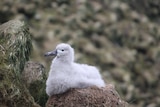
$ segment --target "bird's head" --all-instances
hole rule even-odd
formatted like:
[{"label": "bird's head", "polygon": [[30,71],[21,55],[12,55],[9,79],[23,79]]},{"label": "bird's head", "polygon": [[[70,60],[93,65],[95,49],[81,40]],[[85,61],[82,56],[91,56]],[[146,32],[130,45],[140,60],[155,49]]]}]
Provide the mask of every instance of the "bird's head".
[{"label": "bird's head", "polygon": [[56,49],[50,52],[45,53],[45,56],[56,56],[56,58],[60,59],[58,60],[69,61],[73,61],[74,59],[74,50],[73,49],[69,44],[61,43],[62,44],[58,44],[56,47]]}]

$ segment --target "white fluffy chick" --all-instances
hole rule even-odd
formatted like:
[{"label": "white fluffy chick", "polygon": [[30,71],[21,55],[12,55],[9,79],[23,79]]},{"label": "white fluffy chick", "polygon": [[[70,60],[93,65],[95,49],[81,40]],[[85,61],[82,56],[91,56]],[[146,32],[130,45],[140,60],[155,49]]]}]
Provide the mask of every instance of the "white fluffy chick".
[{"label": "white fluffy chick", "polygon": [[66,92],[68,89],[73,88],[86,88],[91,86],[104,87],[105,85],[105,84],[97,68],[96,67],[84,64],[79,64],[74,62],[74,51],[72,47],[68,44],[62,43],[57,45],[55,50],[46,53],[45,56],[49,56],[54,55],[56,56],[53,60],[51,65],[48,78],[46,82],[46,93],[50,96],[57,94],[60,94]]}]

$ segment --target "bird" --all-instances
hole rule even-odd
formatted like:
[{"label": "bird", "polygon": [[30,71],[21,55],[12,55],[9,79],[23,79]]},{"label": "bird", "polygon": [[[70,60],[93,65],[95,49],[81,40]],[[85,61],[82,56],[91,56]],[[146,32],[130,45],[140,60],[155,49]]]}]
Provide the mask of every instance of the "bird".
[{"label": "bird", "polygon": [[72,88],[86,88],[92,86],[96,86],[100,88],[101,87],[105,87],[105,83],[101,76],[99,71],[97,68],[97,67],[85,64],[76,63],[74,60],[74,50],[69,44],[65,43],[59,43],[54,50],[49,52],[46,52],[44,56],[55,56],[51,64],[49,74],[46,83],[46,92],[48,96],[50,96],[64,93],[68,90]]}]

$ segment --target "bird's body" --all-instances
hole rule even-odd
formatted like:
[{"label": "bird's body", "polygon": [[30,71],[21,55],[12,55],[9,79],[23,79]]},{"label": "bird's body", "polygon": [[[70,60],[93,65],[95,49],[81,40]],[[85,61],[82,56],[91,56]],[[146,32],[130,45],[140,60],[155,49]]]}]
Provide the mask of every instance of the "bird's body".
[{"label": "bird's body", "polygon": [[57,46],[55,51],[49,52],[45,55],[56,54],[56,57],[53,59],[49,73],[49,75],[46,84],[46,93],[50,96],[51,96],[55,94],[60,94],[66,92],[68,89],[73,88],[85,88],[91,86],[93,86],[104,87],[105,85],[104,81],[103,81],[99,72],[97,68],[96,67],[84,64],[79,64],[74,62],[74,51],[70,45],[62,43]]}]

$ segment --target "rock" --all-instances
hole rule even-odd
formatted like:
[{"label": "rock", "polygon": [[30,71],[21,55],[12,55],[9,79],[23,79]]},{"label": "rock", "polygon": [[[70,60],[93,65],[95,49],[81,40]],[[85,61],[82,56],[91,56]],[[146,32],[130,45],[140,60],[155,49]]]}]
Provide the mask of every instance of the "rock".
[{"label": "rock", "polygon": [[20,78],[21,72],[22,72],[26,61],[28,62],[32,47],[31,39],[31,35],[28,28],[25,24],[25,23],[18,20],[12,20],[0,26],[0,105],[8,107],[39,107],[39,105],[35,103],[33,97],[32,97]]},{"label": "rock", "polygon": [[127,107],[127,103],[121,99],[115,90],[113,86],[114,85],[108,84],[106,87],[102,88],[95,87],[91,87],[83,89],[71,89],[65,93],[63,94],[58,95],[54,95],[48,99],[46,106],[47,107]]},{"label": "rock", "polygon": [[29,90],[30,94],[33,96],[35,101],[43,107],[44,107],[48,97],[45,90],[46,86],[45,83],[46,85],[46,80],[47,78],[44,66],[41,64],[36,62],[30,61],[29,61],[25,64],[24,71],[23,70],[22,74],[21,78],[23,79],[25,84],[26,84],[26,86]]},{"label": "rock", "polygon": [[33,82],[38,81],[45,80],[46,76],[44,66],[42,64],[31,61],[29,61],[25,64],[24,71],[22,73],[22,80],[23,78],[25,83],[26,81],[26,86],[29,87]]}]

